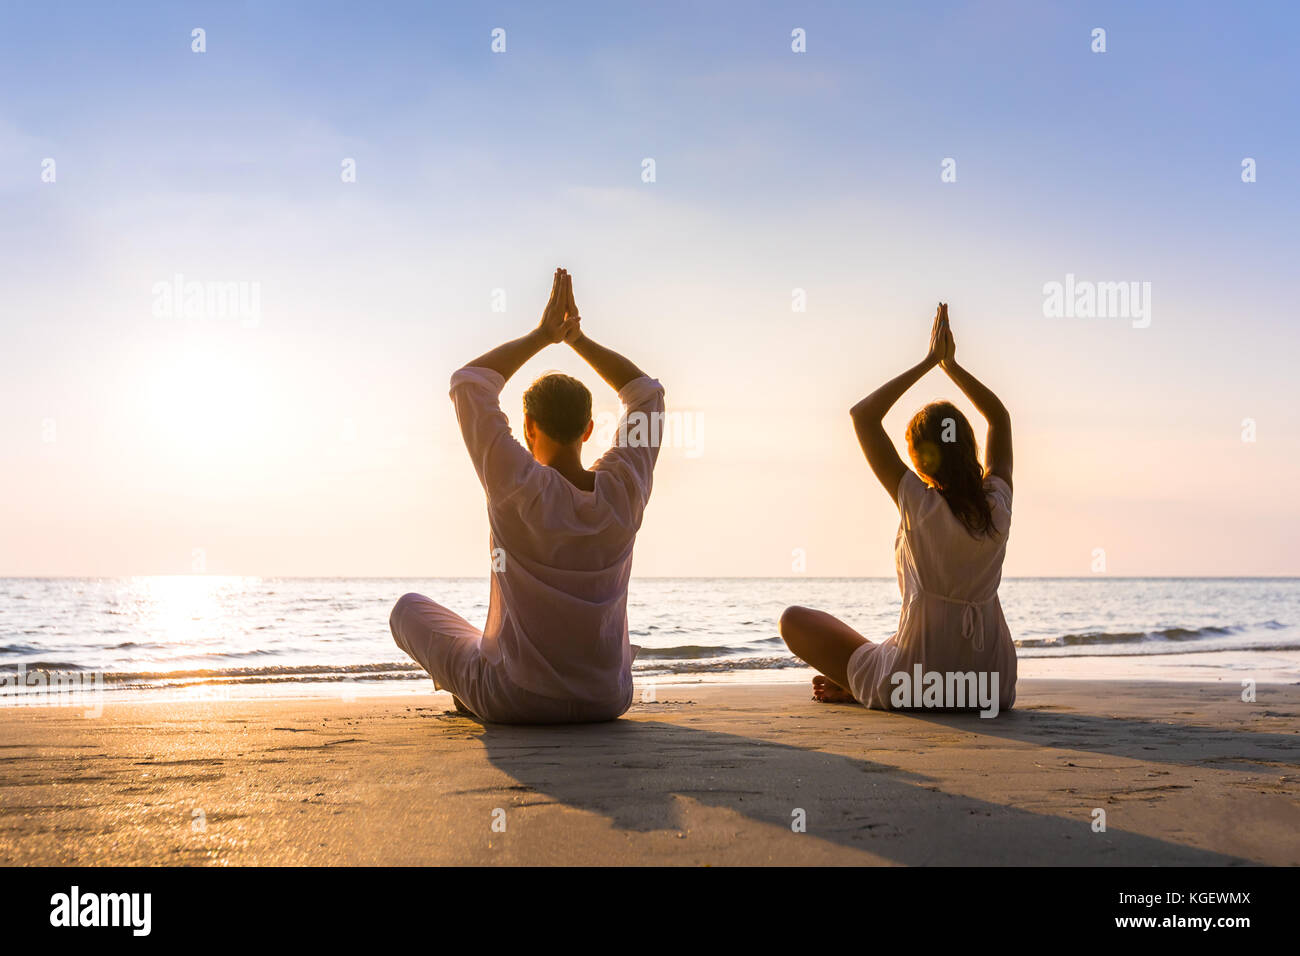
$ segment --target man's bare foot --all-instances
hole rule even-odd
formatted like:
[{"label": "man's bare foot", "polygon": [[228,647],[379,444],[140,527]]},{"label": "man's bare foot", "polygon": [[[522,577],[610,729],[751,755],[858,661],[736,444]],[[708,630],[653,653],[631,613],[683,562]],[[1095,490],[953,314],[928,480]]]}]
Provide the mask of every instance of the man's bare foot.
[{"label": "man's bare foot", "polygon": [[822,675],[817,675],[813,680],[813,700],[820,702],[835,703],[846,703],[857,702],[851,693],[837,683]]}]

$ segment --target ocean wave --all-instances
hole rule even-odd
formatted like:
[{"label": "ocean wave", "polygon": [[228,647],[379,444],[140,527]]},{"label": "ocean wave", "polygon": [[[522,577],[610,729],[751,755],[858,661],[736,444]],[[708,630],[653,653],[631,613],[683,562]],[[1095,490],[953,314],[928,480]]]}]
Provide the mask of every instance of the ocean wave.
[{"label": "ocean wave", "polygon": [[54,673],[75,673],[95,670],[92,667],[71,662],[59,661],[33,661],[10,664],[0,664],[0,672],[16,672],[21,668],[29,673],[35,672]]},{"label": "ocean wave", "polygon": [[26,654],[37,653],[40,649],[32,645],[22,644],[8,644],[6,645],[0,645],[0,655],[7,654]]},{"label": "ocean wave", "polygon": [[[370,663],[351,665],[288,665],[257,667],[190,669],[167,671],[111,671],[103,673],[103,685],[125,689],[152,689],[235,683],[248,684],[290,682],[327,682],[428,679],[428,675],[418,665],[405,663]],[[766,670],[803,667],[807,665],[792,656],[731,658],[723,660],[676,660],[669,663],[636,663],[633,669],[640,677],[664,674],[716,673],[749,670]],[[23,666],[27,673],[53,678],[62,673],[76,673],[91,670],[68,662],[38,662],[27,665],[5,665],[0,670],[16,671],[17,667]]]},{"label": "ocean wave", "polygon": [[778,637],[750,642],[739,645],[676,645],[668,647],[656,648],[642,646],[637,655],[637,660],[690,660],[733,656],[755,650],[757,646],[769,644],[773,642],[780,643],[781,639]]},{"label": "ocean wave", "polygon": [[1022,638],[1015,641],[1016,646],[1024,649],[1045,648],[1082,647],[1105,645],[1122,645],[1149,642],[1187,642],[1243,634],[1260,631],[1285,630],[1287,626],[1276,621],[1269,621],[1258,625],[1244,626],[1207,625],[1199,627],[1173,627],[1148,631],[1126,631],[1116,632],[1098,631],[1068,634],[1037,638]]},{"label": "ocean wave", "polygon": [[655,665],[633,666],[634,673],[644,675],[667,674],[715,673],[749,670],[764,670],[808,667],[803,661],[790,655],[782,657],[768,657],[734,658],[722,660],[673,661],[670,665]]},{"label": "ocean wave", "polygon": [[[161,671],[104,671],[104,681],[111,683],[124,683],[189,679],[212,680],[246,680],[256,678],[283,678],[306,679],[337,674],[343,679],[378,674],[408,672],[420,675],[424,673],[418,665],[398,662],[348,665],[278,665],[259,667],[184,669]],[[32,663],[0,665],[0,671],[16,671],[20,666],[29,673],[57,674],[63,672],[79,672],[93,669],[69,662],[30,662]]]}]

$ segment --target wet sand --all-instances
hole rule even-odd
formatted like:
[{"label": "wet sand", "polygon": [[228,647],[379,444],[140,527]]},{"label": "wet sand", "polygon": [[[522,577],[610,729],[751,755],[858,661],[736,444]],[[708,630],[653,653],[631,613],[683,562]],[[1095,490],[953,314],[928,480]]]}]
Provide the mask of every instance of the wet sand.
[{"label": "wet sand", "polygon": [[[0,863],[8,865],[729,864],[1192,865],[1300,864],[1300,686],[1260,684],[1257,702],[1242,703],[1238,683],[1021,680],[1016,710],[990,720],[973,715],[879,713],[853,705],[818,705],[798,685],[662,686],[616,723],[554,728],[488,726],[451,712],[449,695],[434,693],[348,700],[315,698],[168,702],[118,698],[94,718],[73,707],[0,707]],[[1097,809],[1105,812],[1106,832],[1093,831]]]}]

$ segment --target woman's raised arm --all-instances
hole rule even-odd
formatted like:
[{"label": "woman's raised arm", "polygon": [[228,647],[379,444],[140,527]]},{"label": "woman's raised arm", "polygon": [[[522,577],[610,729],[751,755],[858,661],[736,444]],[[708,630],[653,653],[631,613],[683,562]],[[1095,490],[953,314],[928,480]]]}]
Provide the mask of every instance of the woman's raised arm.
[{"label": "woman's raised arm", "polygon": [[937,310],[932,329],[930,346],[925,359],[883,385],[853,407],[851,414],[860,445],[875,475],[893,499],[897,502],[898,487],[908,469],[900,457],[882,424],[883,417],[906,391],[943,360],[945,354],[947,330],[947,319],[942,306]]},{"label": "woman's raised arm", "polygon": [[940,364],[944,371],[971,401],[986,420],[988,427],[985,452],[985,468],[987,473],[998,476],[1011,486],[1013,460],[1011,422],[1008,410],[992,391],[955,361],[955,344],[948,323],[946,304],[941,304],[941,310],[945,332],[946,344],[945,355]]}]

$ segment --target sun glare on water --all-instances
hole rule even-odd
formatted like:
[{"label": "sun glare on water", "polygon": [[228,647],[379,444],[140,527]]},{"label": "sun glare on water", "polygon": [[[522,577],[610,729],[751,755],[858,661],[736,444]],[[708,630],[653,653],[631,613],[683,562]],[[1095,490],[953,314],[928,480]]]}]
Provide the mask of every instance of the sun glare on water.
[{"label": "sun glare on water", "polygon": [[199,575],[178,575],[134,578],[131,583],[130,603],[142,629],[154,642],[171,646],[182,657],[225,653],[240,629],[237,619],[239,603],[246,590],[261,579],[254,578]]}]

